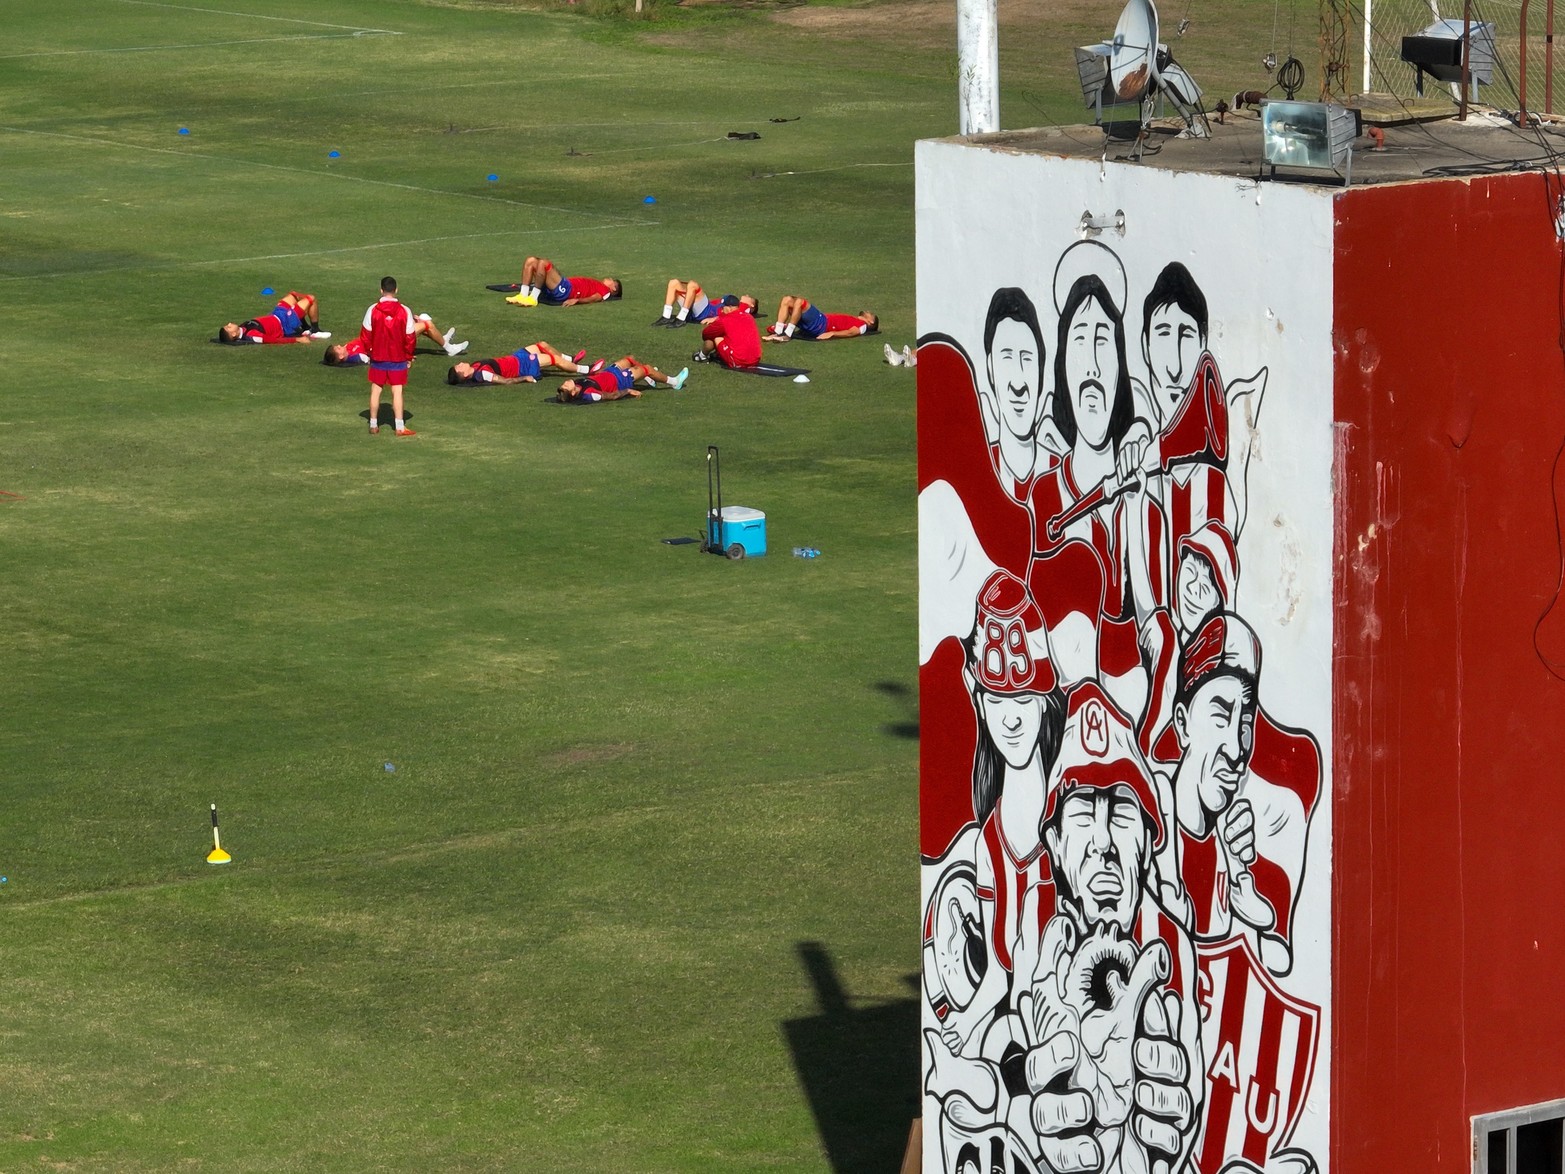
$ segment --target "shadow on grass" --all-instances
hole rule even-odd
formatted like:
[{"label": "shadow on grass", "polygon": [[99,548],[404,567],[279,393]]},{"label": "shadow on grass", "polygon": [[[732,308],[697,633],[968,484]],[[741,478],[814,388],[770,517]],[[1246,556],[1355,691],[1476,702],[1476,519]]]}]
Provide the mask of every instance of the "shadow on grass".
[{"label": "shadow on grass", "polygon": [[915,998],[852,1002],[842,986],[832,959],[822,943],[805,941],[796,947],[805,972],[814,988],[820,1013],[783,1024],[801,1084],[808,1098],[831,1168],[838,1174],[892,1174],[900,1168],[912,1120],[918,1112],[919,1016]]},{"label": "shadow on grass", "polygon": [[873,688],[888,697],[903,702],[909,714],[908,720],[886,723],[881,727],[883,732],[892,736],[917,741],[920,733],[916,694],[902,683],[893,681],[880,681],[874,683]]}]

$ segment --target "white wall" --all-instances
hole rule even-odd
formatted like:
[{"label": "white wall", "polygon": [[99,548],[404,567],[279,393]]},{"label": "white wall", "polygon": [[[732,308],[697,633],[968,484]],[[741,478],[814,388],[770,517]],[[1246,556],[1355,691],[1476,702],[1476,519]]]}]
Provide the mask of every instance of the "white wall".
[{"label": "white wall", "polygon": [[[1080,219],[1123,212],[1124,230],[1100,233],[1089,268],[1114,276],[1110,251],[1124,269],[1126,364],[1138,384],[1138,415],[1155,418],[1141,349],[1142,301],[1167,263],[1182,261],[1206,297],[1209,347],[1227,386],[1254,379],[1257,389],[1230,404],[1227,524],[1238,532],[1239,584],[1227,607],[1253,628],[1262,652],[1257,722],[1270,723],[1224,816],[1247,800],[1257,822],[1256,852],[1292,884],[1292,926],[1284,941],[1246,924],[1233,908],[1215,919],[1180,907],[1200,900],[1180,835],[1170,832],[1148,875],[1146,897],[1189,931],[1166,936],[1178,967],[1178,939],[1199,952],[1205,981],[1153,987],[1198,1014],[1240,972],[1243,938],[1270,977],[1250,976],[1249,1025],[1224,1032],[1213,1008],[1199,1037],[1201,1067],[1218,1073],[1192,1090],[1207,1115],[1228,1125],[1227,1142],[1205,1140],[1200,1121],[1179,1140],[1191,1168],[1214,1174],[1242,1151],[1274,1171],[1304,1169],[1278,1153],[1281,1129],[1246,1132],[1241,1116],[1220,1106],[1230,1075],[1265,1118],[1268,1066],[1286,1062],[1314,1016],[1318,1036],[1312,1076],[1289,1143],[1327,1167],[1329,1118],[1332,471],[1332,201],[1326,189],[1261,185],[1249,180],[999,150],[950,142],[924,142],[916,149],[919,336],[948,335],[972,358],[979,392],[989,391],[983,330],[993,291],[1014,285],[1027,293],[1038,313],[1046,351],[1039,377],[1045,397],[1052,391],[1058,339],[1054,284],[1062,256],[1082,239]],[[1042,1052],[1041,1013],[1024,1023],[1015,1008],[1056,990],[1070,957],[1050,962],[1060,934],[1024,921],[1012,942],[1017,958],[1001,1010],[940,1021],[925,1000],[925,1171],[954,1170],[964,1146],[1005,1147],[1039,1161],[1067,1142],[1039,1129],[1035,1120],[1071,1102],[1006,1088],[1005,1050]],[[967,505],[961,488],[927,486],[921,497],[921,656],[928,674],[939,641],[971,631],[976,591],[996,562],[1048,595],[1050,580],[1014,557],[987,549],[985,507]],[[1162,824],[1172,830],[1192,819],[1190,754],[1164,755],[1151,763]],[[994,871],[972,829],[939,856],[925,827],[924,912],[936,888],[978,857],[976,888]],[[1095,1065],[1079,1061],[1052,1094],[1097,1082],[1107,1090],[1091,1100],[1097,1118],[1117,1118],[1112,1089],[1142,1078],[1106,1046]],[[1030,801],[1005,791],[1018,848],[1062,779],[1059,771],[1028,774],[1034,765],[1006,773],[1006,787],[1036,789]],[[1311,736],[1320,756],[1319,798],[1309,812],[1296,800],[1300,778],[1278,779],[1277,747],[1296,749]],[[1099,671],[1105,691],[1137,723],[1157,692],[1155,663],[1119,676]],[[1281,1050],[1258,1055],[1260,988],[1270,983],[1284,1023]],[[970,773],[922,778],[926,812],[971,794]],[[1062,620],[1050,634],[1056,666],[1067,684],[1081,676],[1080,648]],[[1089,1131],[1104,1157],[1134,1144],[1138,1117]],[[1062,1007],[1050,1022],[1092,1046],[1095,1011]],[[936,396],[971,394],[970,389],[933,386],[936,365],[921,352],[920,411]],[[982,913],[989,982],[994,982],[994,904],[973,906],[963,890],[964,911]],[[1036,869],[1013,880],[1019,893],[1038,887],[1046,910],[1060,901]],[[950,942],[926,948],[926,995],[944,990],[937,959]],[[925,676],[924,736],[961,715],[932,710]],[[1147,510],[1126,503],[1133,550]],[[1274,1083],[1299,1091],[1304,1068],[1291,1068]],[[970,1034],[960,1044],[940,1040],[953,1021]],[[1051,476],[1052,457],[1040,457],[1033,485]],[[1165,563],[1163,597],[1169,598],[1178,563]],[[989,452],[974,450],[970,462],[993,469]],[[1048,859],[1041,871],[1058,875],[1067,862]],[[1067,724],[1065,760],[1079,730]],[[1151,498],[1168,506],[1167,484]],[[1141,949],[1156,935],[1137,931]],[[1110,659],[1100,634],[1099,664]],[[1061,608],[1038,598],[1045,614]]]}]

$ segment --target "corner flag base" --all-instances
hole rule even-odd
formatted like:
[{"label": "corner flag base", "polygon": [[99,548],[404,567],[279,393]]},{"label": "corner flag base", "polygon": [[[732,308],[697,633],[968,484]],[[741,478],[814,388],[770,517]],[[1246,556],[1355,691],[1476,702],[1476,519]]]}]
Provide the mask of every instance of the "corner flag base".
[{"label": "corner flag base", "polygon": [[231,856],[227,851],[217,847],[212,850],[206,857],[206,862],[210,864],[226,864],[231,862]]}]

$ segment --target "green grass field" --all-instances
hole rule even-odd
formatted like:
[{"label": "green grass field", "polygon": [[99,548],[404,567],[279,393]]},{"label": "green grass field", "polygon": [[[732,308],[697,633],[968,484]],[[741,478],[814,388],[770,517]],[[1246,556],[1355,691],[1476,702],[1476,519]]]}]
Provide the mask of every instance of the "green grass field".
[{"label": "green grass field", "polygon": [[[546,405],[544,388],[447,389],[442,355],[420,360],[408,391],[417,441],[365,436],[363,374],[319,366],[319,347],[221,348],[206,342],[219,324],[268,311],[262,288],[314,290],[337,337],[351,336],[383,273],[485,356],[538,339],[680,367],[697,333],[650,330],[668,276],[881,312],[888,341],[913,341],[912,143],[955,131],[954,50],[944,33],[888,41],[777,23],[768,9],[668,11],[637,21],[594,10],[406,0],[194,4],[65,0],[9,10],[0,61],[0,288],[10,309],[0,350],[0,558],[8,608],[0,639],[8,711],[0,751],[0,1170],[589,1170],[593,1171],[894,1170],[916,1102],[917,847],[913,376],[882,364],[878,339],[788,347],[778,357],[814,368],[807,387],[697,368],[686,389],[588,409]],[[625,302],[564,310],[510,308],[483,284],[514,279],[528,251],[626,280]],[[772,554],[737,564],[659,539],[700,532],[709,443],[722,446],[726,501],[765,509]],[[1066,48],[1046,74],[1007,89],[1008,125],[1074,116]],[[214,801],[234,864],[205,865]]]}]

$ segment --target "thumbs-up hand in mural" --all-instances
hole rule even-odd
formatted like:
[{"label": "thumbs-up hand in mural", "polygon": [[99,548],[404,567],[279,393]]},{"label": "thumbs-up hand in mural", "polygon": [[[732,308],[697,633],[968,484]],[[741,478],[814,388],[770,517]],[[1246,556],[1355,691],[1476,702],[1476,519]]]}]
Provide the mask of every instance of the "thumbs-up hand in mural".
[{"label": "thumbs-up hand in mural", "polygon": [[1196,1123],[1195,1107],[1189,1088],[1191,1069],[1190,1056],[1180,1037],[1182,1007],[1178,994],[1166,990],[1147,998],[1142,1008],[1139,1028],[1133,1050],[1135,1077],[1134,1102],[1130,1118],[1131,1128],[1121,1163],[1126,1174],[1164,1174],[1178,1167],[1178,1159],[1190,1148]]}]

